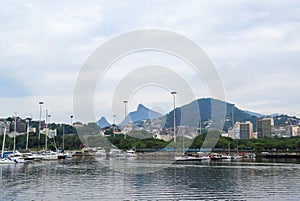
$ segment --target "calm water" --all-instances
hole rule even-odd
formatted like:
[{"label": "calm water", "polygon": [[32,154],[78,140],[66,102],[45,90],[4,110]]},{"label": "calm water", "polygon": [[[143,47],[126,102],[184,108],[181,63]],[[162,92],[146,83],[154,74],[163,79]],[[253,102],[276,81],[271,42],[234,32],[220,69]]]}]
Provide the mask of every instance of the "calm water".
[{"label": "calm water", "polygon": [[[0,200],[7,200],[108,200],[299,200],[300,196],[300,164],[294,163],[241,162],[224,162],[189,164],[179,164],[173,165],[155,172],[144,174],[129,174],[113,170],[96,161],[66,161],[42,162],[38,162],[30,164],[4,165],[0,165],[1,176],[0,191]],[[134,170],[145,167],[151,169],[163,165],[167,165],[163,161],[121,160],[115,159],[118,166],[125,166]],[[115,163],[111,160],[106,163]]]}]

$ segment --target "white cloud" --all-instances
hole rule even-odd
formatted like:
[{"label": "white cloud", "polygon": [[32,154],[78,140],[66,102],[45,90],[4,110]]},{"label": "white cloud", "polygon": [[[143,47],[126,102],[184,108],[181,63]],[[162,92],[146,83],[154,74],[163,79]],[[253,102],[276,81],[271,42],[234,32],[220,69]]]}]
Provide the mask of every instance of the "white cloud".
[{"label": "white cloud", "polygon": [[[248,0],[238,1],[151,1],[143,2],[134,0],[125,2],[115,1],[110,2],[52,1],[27,1],[22,3],[18,2],[2,1],[0,8],[0,70],[1,116],[7,116],[16,111],[25,115],[31,112],[21,107],[25,103],[29,105],[39,99],[50,100],[48,106],[62,118],[57,121],[69,120],[62,116],[68,116],[72,107],[73,89],[81,67],[93,50],[110,38],[129,31],[146,28],[166,29],[186,36],[195,42],[206,51],[218,70],[225,87],[227,99],[246,109],[266,113],[280,112],[300,115],[299,101],[300,97],[295,91],[300,87],[300,82],[297,76],[300,72],[299,63],[300,43],[299,39],[300,5],[298,1],[267,1],[255,2]],[[189,83],[196,83],[199,88],[204,86],[198,83],[196,78],[191,76],[190,72],[182,71],[183,66],[180,62],[165,58],[166,62],[159,57],[145,61],[144,57],[133,57],[134,64],[152,64],[158,61],[163,64],[177,66],[178,70]],[[120,68],[105,82],[115,86],[119,78],[127,73],[127,68]],[[110,110],[102,107],[103,115],[110,115]],[[64,107],[55,104],[54,98],[63,103]],[[128,66],[131,62],[122,62]],[[8,104],[11,100],[14,104]],[[150,104],[148,100],[144,103]]]}]

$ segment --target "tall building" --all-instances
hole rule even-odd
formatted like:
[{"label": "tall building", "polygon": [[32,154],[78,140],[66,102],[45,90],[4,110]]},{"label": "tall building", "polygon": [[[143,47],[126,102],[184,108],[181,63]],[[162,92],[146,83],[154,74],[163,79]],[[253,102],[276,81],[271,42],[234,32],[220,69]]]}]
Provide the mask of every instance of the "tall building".
[{"label": "tall building", "polygon": [[228,128],[228,137],[232,138],[233,139],[240,139],[240,122],[236,122],[234,126],[234,128]]},{"label": "tall building", "polygon": [[299,126],[293,125],[291,127],[291,132],[292,136],[299,136],[300,134],[300,130]]},{"label": "tall building", "polygon": [[245,139],[254,138],[253,131],[253,124],[249,121],[248,121],[244,123],[240,123],[240,139]]},{"label": "tall building", "polygon": [[233,132],[234,138],[235,139],[240,139],[240,122],[236,122],[235,125]]},{"label": "tall building", "polygon": [[0,135],[3,135],[4,133],[4,129],[6,125],[6,121],[4,119],[0,119]]},{"label": "tall building", "polygon": [[257,136],[258,138],[271,137],[271,126],[275,125],[274,124],[274,120],[273,117],[269,117],[271,118],[259,118],[256,123],[257,123]]}]

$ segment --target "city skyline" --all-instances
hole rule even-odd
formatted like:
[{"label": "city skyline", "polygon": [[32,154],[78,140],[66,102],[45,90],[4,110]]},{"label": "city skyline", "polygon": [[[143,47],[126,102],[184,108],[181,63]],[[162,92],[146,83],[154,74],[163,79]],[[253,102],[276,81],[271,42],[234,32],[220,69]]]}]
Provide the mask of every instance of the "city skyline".
[{"label": "city skyline", "polygon": [[[78,2],[33,2],[29,1],[22,4],[15,2],[3,2],[0,9],[1,35],[0,57],[1,61],[0,68],[3,73],[0,74],[0,117],[12,116],[15,112],[22,117],[28,117],[39,118],[39,100],[44,102],[43,108],[48,109],[54,122],[70,122],[70,117],[73,113],[73,91],[80,69],[88,57],[95,49],[108,40],[123,33],[135,30],[153,28],[167,30],[181,34],[192,40],[202,48],[214,64],[222,80],[226,97],[225,101],[234,103],[242,109],[265,114],[279,113],[300,116],[299,96],[296,92],[300,84],[298,77],[300,70],[298,66],[300,49],[299,32],[298,28],[300,19],[298,12],[300,5],[298,1],[265,1],[257,3],[251,1],[229,2],[190,1],[188,4],[180,1],[165,2],[153,1],[140,4],[136,1],[129,1],[125,4],[106,2],[90,2],[86,4]],[[210,94],[202,80],[193,76],[192,72],[188,71],[185,63],[174,57],[153,52],[147,52],[131,55],[116,63],[107,73],[100,89],[95,92],[95,113],[100,116],[106,116],[112,123],[113,115],[110,106],[112,96],[110,92],[114,90],[121,79],[138,66],[154,64],[166,66],[174,66],[174,70],[179,74],[191,85],[201,91],[196,93],[196,98],[209,97]],[[162,113],[172,110],[173,104],[172,96],[163,89],[150,87],[143,89],[132,95],[131,99],[128,103],[128,111],[133,111],[137,104],[141,102],[151,108],[157,108]],[[120,102],[120,113],[116,115],[124,117],[123,103]],[[177,102],[177,106],[183,105],[188,102],[181,103]]]}]

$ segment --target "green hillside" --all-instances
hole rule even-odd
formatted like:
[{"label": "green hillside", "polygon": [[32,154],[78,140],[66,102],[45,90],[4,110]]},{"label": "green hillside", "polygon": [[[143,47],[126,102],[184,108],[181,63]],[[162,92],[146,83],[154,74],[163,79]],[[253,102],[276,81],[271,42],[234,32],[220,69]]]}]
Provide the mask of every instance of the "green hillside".
[{"label": "green hillside", "polygon": [[[195,125],[199,126],[201,121],[201,127],[204,128],[209,125],[209,121],[211,118],[212,104],[218,111],[218,108],[223,108],[225,105],[226,111],[226,115],[224,127],[224,130],[228,131],[227,130],[232,124],[232,108],[234,107],[234,122],[240,121],[238,122],[252,121],[255,130],[257,117],[251,115],[244,111],[237,108],[233,104],[218,100],[209,98],[202,98],[204,99],[199,99],[181,107],[175,109],[176,121],[176,126],[195,126]],[[167,118],[166,122],[165,127],[173,127],[173,114],[174,110],[173,110],[167,114]],[[183,110],[185,114],[183,120],[181,114]],[[195,105],[198,105],[199,110],[195,110]],[[199,122],[195,122],[196,119]],[[200,110],[200,115],[199,113]]]}]

